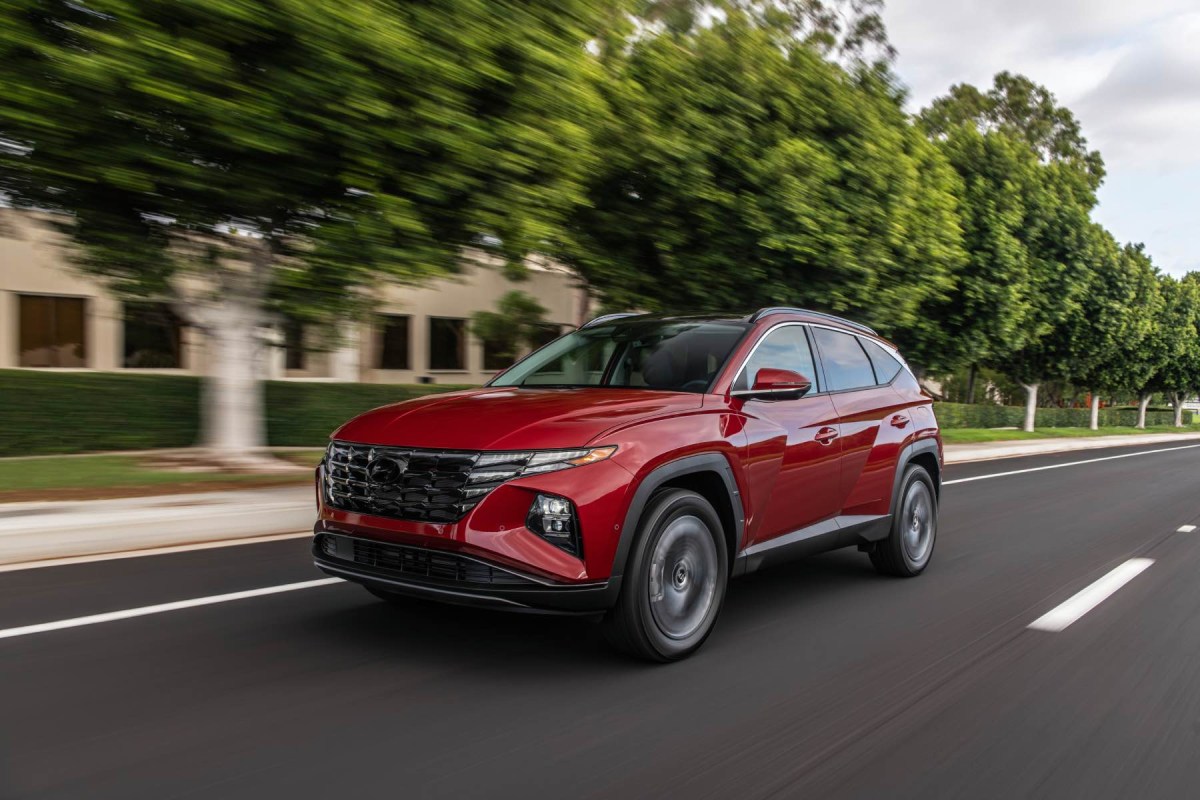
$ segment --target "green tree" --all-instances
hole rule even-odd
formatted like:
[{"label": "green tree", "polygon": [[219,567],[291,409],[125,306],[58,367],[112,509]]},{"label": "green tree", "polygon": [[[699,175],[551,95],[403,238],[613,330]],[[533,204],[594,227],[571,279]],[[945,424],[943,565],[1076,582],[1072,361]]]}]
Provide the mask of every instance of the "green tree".
[{"label": "green tree", "polygon": [[203,442],[229,458],[241,457],[263,442],[258,360],[266,329],[280,311],[315,322],[368,305],[378,280],[413,280],[455,267],[466,245],[496,251],[512,261],[556,231],[563,211],[580,200],[579,179],[592,168],[586,132],[596,105],[589,77],[597,62],[585,50],[601,3],[584,0],[532,1],[470,0],[383,4],[361,0],[11,0],[0,11],[0,53],[6,96],[0,112],[0,190],[17,205],[59,211],[61,224],[80,246],[80,263],[125,293],[170,299],[190,323],[207,331],[212,369],[208,383]]},{"label": "green tree", "polygon": [[639,17],[652,23],[660,23],[670,34],[693,34],[698,27],[718,14],[740,14],[758,27],[781,34],[781,42],[811,48],[835,60],[871,64],[886,64],[895,58],[895,51],[888,38],[882,15],[885,0],[636,0],[634,10]]},{"label": "green tree", "polygon": [[[506,365],[514,362],[522,349],[535,347],[547,331],[545,317],[547,310],[532,296],[519,290],[511,290],[499,299],[496,311],[482,311],[474,313],[471,323],[472,333],[486,344],[494,355]],[[492,368],[485,364],[485,368]]]},{"label": "green tree", "polygon": [[958,85],[920,114],[923,128],[945,148],[964,185],[963,215],[968,264],[948,302],[926,310],[929,318],[963,330],[962,346],[967,363],[992,365],[1025,385],[1027,393],[1025,430],[1034,430],[1038,386],[1043,380],[1067,375],[1071,353],[1067,321],[1073,318],[1088,277],[1087,247],[1096,190],[1104,175],[1100,154],[1089,150],[1071,111],[1058,105],[1052,94],[1023,77],[1001,72],[987,94],[969,86]]},{"label": "green tree", "polygon": [[1159,317],[1152,342],[1159,356],[1154,370],[1141,388],[1142,408],[1153,394],[1162,393],[1169,399],[1175,409],[1175,427],[1182,427],[1182,405],[1188,397],[1200,390],[1200,275],[1189,273],[1180,281],[1167,276],[1161,278],[1160,291],[1162,298]]},{"label": "green tree", "polygon": [[907,120],[889,86],[870,76],[856,78],[809,48],[779,49],[771,34],[734,12],[727,19],[687,35],[640,39],[604,85],[608,113],[595,135],[600,162],[589,183],[588,200],[574,215],[558,255],[577,269],[610,306],[653,309],[727,309],[776,304],[802,304],[857,316],[887,332],[916,329],[921,302],[948,289],[962,256],[951,170],[933,146]]},{"label": "green tree", "polygon": [[1089,279],[1085,286],[1075,315],[1067,324],[1070,349],[1069,376],[1072,382],[1088,389],[1091,395],[1091,429],[1098,429],[1098,413],[1101,394],[1136,392],[1142,388],[1155,367],[1155,357],[1147,351],[1146,344],[1152,341],[1161,302],[1157,272],[1140,246],[1120,247],[1110,234],[1098,225],[1093,225],[1086,260]]}]

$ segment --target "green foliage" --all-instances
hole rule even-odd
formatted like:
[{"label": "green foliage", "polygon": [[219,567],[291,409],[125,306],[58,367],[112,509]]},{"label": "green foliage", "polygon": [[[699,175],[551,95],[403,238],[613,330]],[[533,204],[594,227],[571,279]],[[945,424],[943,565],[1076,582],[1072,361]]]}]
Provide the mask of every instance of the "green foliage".
[{"label": "green foliage", "polygon": [[636,14],[649,23],[661,25],[669,33],[677,35],[692,33],[716,11],[742,15],[757,26],[777,34],[776,42],[784,46],[808,47],[826,56],[862,64],[883,65],[894,59],[896,53],[889,41],[882,17],[884,0],[637,0],[633,7]]},{"label": "green foliage", "polygon": [[588,188],[588,202],[578,210],[557,255],[577,268],[608,305],[652,309],[730,309],[776,304],[802,304],[857,316],[887,332],[917,328],[922,301],[949,290],[961,257],[953,175],[932,145],[908,122],[890,86],[871,74],[854,77],[808,48],[780,49],[770,33],[732,12],[727,21],[686,35],[651,37],[635,42],[627,58],[615,64],[603,90],[609,110],[595,136],[601,159]]},{"label": "green foliage", "polygon": [[[382,277],[404,281],[453,268],[466,244],[492,248],[514,261],[553,232],[564,210],[580,199],[578,181],[591,167],[586,131],[596,106],[588,78],[596,65],[585,49],[600,3],[585,0],[526,1],[476,0],[382,4],[366,0],[79,0],[12,0],[0,12],[0,63],[5,64],[5,102],[0,105],[0,139],[16,146],[0,148],[0,190],[18,204],[65,211],[65,229],[85,247],[84,264],[133,294],[170,295],[181,272],[212,279],[214,292],[267,293],[298,318],[315,319],[362,306],[363,293],[347,289],[370,286]],[[253,265],[253,281],[222,266],[221,256],[234,256]],[[255,236],[228,236],[231,225]]]},{"label": "green foliage", "polygon": [[533,296],[518,290],[512,290],[503,295],[497,303],[497,311],[481,311],[474,314],[471,321],[472,333],[479,339],[488,343],[497,357],[507,363],[512,363],[522,347],[534,348],[545,329],[544,319],[547,311]]},{"label": "green foliage", "polygon": [[[1025,411],[1024,407],[996,405],[992,403],[966,404],[942,402],[935,404],[934,411],[939,424],[945,429],[970,428],[1016,428],[1022,426]],[[1090,420],[1090,410],[1083,408],[1039,408],[1037,414],[1037,428],[1087,428]],[[1131,427],[1136,423],[1137,408],[1112,407],[1100,410],[1100,427]],[[1153,411],[1147,413],[1147,425],[1172,425],[1173,413],[1166,411]],[[1185,412],[1184,423],[1191,425],[1191,412]]]},{"label": "green foliage", "polygon": [[1091,279],[1094,234],[1090,216],[1104,168],[1098,154],[1087,150],[1074,116],[1043,88],[1022,77],[1002,72],[986,95],[972,86],[957,86],[921,114],[922,125],[943,146],[964,184],[963,221],[969,263],[948,303],[932,307],[928,315],[949,327],[966,363],[990,363],[1025,385],[1069,375],[1072,350],[1067,322],[1080,313],[1080,301]]},{"label": "green foliage", "polygon": [[1121,248],[1109,233],[1097,225],[1093,225],[1087,263],[1089,279],[1076,314],[1066,322],[1071,358],[1068,369],[1072,380],[1097,392],[1140,392],[1154,371],[1155,359],[1153,334],[1161,304],[1157,272],[1141,247]]},{"label": "green foliage", "polygon": [[[4,408],[4,426],[0,430],[0,456],[34,455],[96,451],[188,447],[194,445],[199,427],[200,405],[200,379],[186,376],[0,370],[0,408]],[[278,446],[322,446],[330,433],[348,418],[374,407],[456,387],[444,385],[393,385],[282,381],[266,383],[269,443]]]}]

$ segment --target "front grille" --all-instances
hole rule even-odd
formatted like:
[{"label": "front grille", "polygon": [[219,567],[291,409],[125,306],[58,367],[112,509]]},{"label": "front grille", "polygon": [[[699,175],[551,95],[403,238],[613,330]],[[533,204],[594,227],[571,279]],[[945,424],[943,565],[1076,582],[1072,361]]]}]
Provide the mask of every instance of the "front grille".
[{"label": "front grille", "polygon": [[317,544],[319,552],[331,557],[405,577],[426,579],[440,582],[497,586],[516,586],[529,585],[531,581],[478,560],[450,552],[322,534]]},{"label": "front grille", "polygon": [[459,520],[497,486],[522,474],[534,453],[490,453],[410,449],[333,442],[328,449],[325,462],[326,501],[334,508],[405,520],[445,523]]}]

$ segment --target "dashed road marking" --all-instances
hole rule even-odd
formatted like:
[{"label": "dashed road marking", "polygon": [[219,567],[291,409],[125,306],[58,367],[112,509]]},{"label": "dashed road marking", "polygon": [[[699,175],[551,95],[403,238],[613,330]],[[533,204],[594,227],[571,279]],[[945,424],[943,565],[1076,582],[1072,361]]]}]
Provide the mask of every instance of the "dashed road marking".
[{"label": "dashed road marking", "polygon": [[1126,561],[1070,598],[1028,625],[1029,629],[1051,632],[1060,632],[1097,606],[1154,563],[1154,559],[1134,558]]}]

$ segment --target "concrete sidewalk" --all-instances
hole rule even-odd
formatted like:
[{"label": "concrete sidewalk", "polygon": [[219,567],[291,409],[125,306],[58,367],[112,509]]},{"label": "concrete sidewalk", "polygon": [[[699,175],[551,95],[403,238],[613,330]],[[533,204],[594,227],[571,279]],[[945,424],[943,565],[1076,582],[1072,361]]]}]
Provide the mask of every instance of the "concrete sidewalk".
[{"label": "concrete sidewalk", "polygon": [[[315,517],[313,488],[302,486],[90,501],[9,503],[0,505],[0,565],[105,554],[218,541],[227,541],[311,530]],[[1168,446],[1182,441],[1200,443],[1200,433],[1071,438],[949,445],[944,450],[947,464],[1124,446]]]},{"label": "concrete sidewalk", "polygon": [[1169,446],[1173,443],[1186,442],[1200,442],[1200,433],[1153,433],[1131,435],[1036,439],[966,444],[951,444],[944,447],[945,463],[950,464],[1025,456],[1139,445],[1162,445]]},{"label": "concrete sidewalk", "polygon": [[307,486],[227,491],[93,501],[0,503],[0,565],[136,550],[311,530],[316,514],[313,487]]}]

